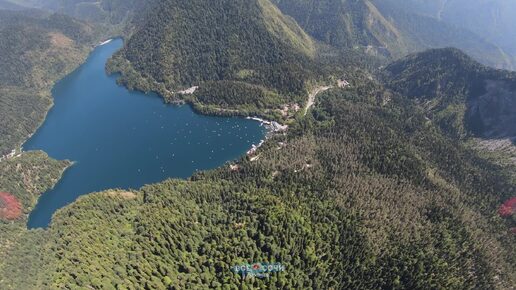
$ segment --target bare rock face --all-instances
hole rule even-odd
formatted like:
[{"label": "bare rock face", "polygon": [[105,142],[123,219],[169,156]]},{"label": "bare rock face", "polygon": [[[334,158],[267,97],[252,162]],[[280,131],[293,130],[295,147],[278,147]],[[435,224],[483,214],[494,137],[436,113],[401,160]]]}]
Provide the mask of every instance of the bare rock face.
[{"label": "bare rock face", "polygon": [[469,102],[468,117],[473,125],[472,128],[476,133],[485,138],[494,139],[499,139],[510,138],[516,136],[516,89],[509,82],[502,80],[485,80],[485,93]]}]

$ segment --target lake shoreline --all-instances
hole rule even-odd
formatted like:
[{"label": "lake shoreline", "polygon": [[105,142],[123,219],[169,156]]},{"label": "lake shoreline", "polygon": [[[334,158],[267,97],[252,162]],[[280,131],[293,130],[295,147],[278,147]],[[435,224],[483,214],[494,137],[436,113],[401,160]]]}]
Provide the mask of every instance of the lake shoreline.
[{"label": "lake shoreline", "polygon": [[[154,92],[144,93],[129,89],[116,82],[116,76],[106,73],[106,62],[123,44],[121,40],[107,42],[101,46],[97,46],[98,51],[91,53],[82,67],[57,82],[52,90],[54,103],[42,124],[23,145],[24,152],[41,150],[54,160],[74,160],[55,185],[40,196],[36,205],[30,213],[27,229],[51,227],[53,213],[73,202],[80,196],[113,188],[139,188],[171,178],[188,179],[197,172],[216,169],[242,158],[247,151],[263,141],[269,132],[255,120],[249,120],[242,117],[224,117],[197,113],[191,104],[176,106],[163,101],[162,96]],[[192,87],[183,93],[194,93]]]}]

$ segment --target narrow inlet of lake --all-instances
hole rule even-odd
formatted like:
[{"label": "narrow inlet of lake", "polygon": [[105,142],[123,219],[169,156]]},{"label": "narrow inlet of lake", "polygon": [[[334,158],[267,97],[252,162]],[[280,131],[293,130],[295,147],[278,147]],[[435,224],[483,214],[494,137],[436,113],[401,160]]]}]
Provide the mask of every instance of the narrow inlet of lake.
[{"label": "narrow inlet of lake", "polygon": [[159,96],[129,90],[116,84],[116,76],[108,76],[105,71],[105,65],[109,57],[123,45],[122,39],[116,39],[96,48],[82,66],[56,84],[53,90],[54,105],[43,124],[38,130],[23,146],[23,150],[43,150],[56,159],[68,159],[76,163],[64,173],[62,178],[53,189],[43,194],[29,217],[28,228],[48,227],[54,212],[76,200],[79,196],[112,188],[136,189],[146,184],[154,183],[170,178],[189,178],[195,171],[215,168],[240,157],[254,144],[258,144],[265,134],[265,129],[257,122],[240,118],[227,118],[198,115],[188,106],[174,106],[165,104]]}]

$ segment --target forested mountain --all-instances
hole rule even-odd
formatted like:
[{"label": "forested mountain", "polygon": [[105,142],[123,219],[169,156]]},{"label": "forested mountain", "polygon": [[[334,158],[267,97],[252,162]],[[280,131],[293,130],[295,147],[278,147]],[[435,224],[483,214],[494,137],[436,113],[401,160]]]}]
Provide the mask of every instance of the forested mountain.
[{"label": "forested mountain", "polygon": [[67,74],[84,60],[94,39],[94,29],[90,26],[66,16],[36,11],[14,11],[0,10],[0,104],[0,153],[2,155],[21,145],[22,141],[33,133],[44,117],[52,102],[50,92],[51,87],[55,81]]},{"label": "forested mountain", "polygon": [[330,0],[316,1],[282,0],[275,0],[275,2],[282,12],[293,17],[308,33],[318,40],[336,47],[351,49],[359,49],[364,50],[368,48],[380,54],[403,54],[405,50],[403,36],[376,9],[370,2],[364,1],[334,1]]},{"label": "forested mountain", "polygon": [[437,49],[410,56],[388,66],[385,70],[390,88],[404,95],[416,98],[427,107],[434,119],[448,131],[459,137],[465,137],[468,133],[487,138],[504,138],[516,136],[516,73],[509,72],[492,69],[478,63],[462,52],[456,49]]},{"label": "forested mountain", "polygon": [[[349,59],[363,58],[362,62],[376,62],[364,59],[367,54],[384,60],[400,58],[410,53],[428,48],[456,47],[464,50],[483,63],[498,67],[512,67],[512,59],[497,46],[483,39],[471,31],[445,23],[431,17],[398,8],[395,3],[369,0],[351,1],[324,1],[274,0],[247,1],[245,5],[235,1],[219,1],[202,8],[206,3],[200,0],[192,1],[151,1],[133,18],[130,26],[135,28],[123,50],[114,57],[109,65],[110,72],[123,72],[120,82],[130,87],[146,91],[155,90],[169,100],[185,99],[196,106],[199,111],[222,114],[233,113],[237,110],[255,114],[289,103],[301,103],[305,101],[306,90],[312,85],[343,73],[339,68],[358,63]],[[205,86],[204,95],[192,97],[177,96],[173,92],[195,85]],[[245,92],[248,101],[222,102],[216,100],[237,92]],[[217,81],[224,81],[224,85],[217,85]],[[209,23],[220,23],[216,27]],[[335,65],[329,69],[328,63]]]},{"label": "forested mountain", "polygon": [[[42,258],[45,253],[45,247],[49,237],[48,232],[41,230],[27,231],[26,226],[26,217],[34,207],[40,194],[50,188],[56,183],[65,168],[69,166],[69,162],[52,160],[44,152],[27,152],[16,158],[0,162],[0,289],[41,289],[44,277]],[[12,216],[7,220],[2,214],[12,206],[19,209],[18,216]],[[7,205],[2,197],[10,197],[12,202]]]},{"label": "forested mountain", "polygon": [[[313,76],[315,67],[311,66],[311,60],[315,57],[316,45],[294,21],[282,15],[280,11],[267,0],[237,1],[213,1],[197,0],[191,1],[167,0],[153,3],[148,11],[134,21],[140,23],[131,38],[127,42],[123,50],[115,56],[110,65],[111,71],[120,71],[124,74],[121,80],[124,84],[144,90],[157,90],[166,96],[168,91],[176,91],[196,85],[211,85],[207,81],[226,81],[226,86],[233,86],[250,94],[260,91],[266,94],[279,93],[286,95],[298,95],[304,93],[305,81]],[[282,101],[277,99],[266,105],[271,107]]]}]

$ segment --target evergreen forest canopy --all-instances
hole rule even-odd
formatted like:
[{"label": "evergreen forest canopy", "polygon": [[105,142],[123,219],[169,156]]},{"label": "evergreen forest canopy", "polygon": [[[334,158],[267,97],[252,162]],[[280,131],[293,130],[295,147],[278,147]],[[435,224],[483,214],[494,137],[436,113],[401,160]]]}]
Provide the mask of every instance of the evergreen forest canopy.
[{"label": "evergreen forest canopy", "polygon": [[[274,118],[273,114],[262,112],[271,112],[288,103],[299,103],[314,86],[344,72],[342,68],[351,65],[372,70],[390,59],[397,59],[410,53],[428,48],[457,47],[464,50],[482,62],[493,66],[511,68],[513,62],[504,50],[471,31],[422,14],[398,8],[393,2],[369,1],[309,1],[285,0],[221,1],[214,5],[201,0],[189,1],[152,1],[143,12],[137,13],[130,23],[133,30],[125,46],[110,62],[108,67],[111,72],[122,72],[119,82],[133,89],[158,92],[170,101],[182,100],[194,104],[199,111],[220,114],[232,114],[236,111],[267,116]],[[195,86],[207,87],[205,91],[218,91],[227,85],[245,91],[251,103],[260,103],[258,106],[241,106],[228,103],[213,102],[210,96],[196,94],[193,98],[175,94],[179,90]],[[280,95],[275,98],[262,99],[263,94],[270,96],[275,93]],[[224,86],[216,84],[220,81],[224,81]],[[219,23],[215,27],[208,23]]]},{"label": "evergreen forest canopy", "polygon": [[[125,38],[125,47],[110,60],[107,70],[121,73],[120,82],[130,88],[158,92],[168,101],[185,100],[201,113],[229,115],[260,115],[290,124],[289,132],[272,136],[255,154],[213,171],[200,172],[187,180],[168,180],[133,191],[113,190],[87,195],[57,212],[49,229],[25,230],[26,216],[34,206],[40,193],[54,185],[70,162],[52,160],[42,152],[28,152],[0,162],[0,191],[18,199],[23,213],[19,219],[0,221],[0,289],[214,289],[510,289],[516,282],[515,238],[516,210],[506,206],[516,192],[515,165],[497,162],[507,156],[500,153],[487,154],[470,145],[471,137],[509,138],[515,135],[516,75],[486,67],[454,48],[434,49],[386,63],[410,53],[432,47],[456,46],[492,65],[510,67],[504,52],[466,27],[453,27],[431,14],[396,9],[397,1],[204,0],[126,1],[75,1],[11,0],[0,3],[3,8],[36,7],[80,17],[90,23],[38,10],[0,11],[0,52],[0,71],[1,113],[0,150],[10,150],[35,130],[51,103],[50,86],[84,59],[90,45],[103,39],[106,31],[119,31]],[[257,262],[280,262],[287,269],[266,279],[245,279],[230,270],[233,265]],[[316,96],[315,107],[284,116],[278,112],[284,105],[306,104],[308,92],[324,84],[334,87]],[[199,84],[194,95],[181,95],[173,92]],[[351,84],[343,89],[336,86],[343,77]]]}]

